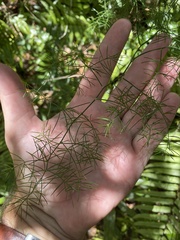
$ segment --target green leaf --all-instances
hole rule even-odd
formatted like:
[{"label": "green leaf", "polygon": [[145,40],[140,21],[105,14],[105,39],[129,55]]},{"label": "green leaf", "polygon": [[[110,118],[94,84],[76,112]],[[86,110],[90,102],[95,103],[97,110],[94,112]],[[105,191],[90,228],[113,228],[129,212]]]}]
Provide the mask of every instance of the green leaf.
[{"label": "green leaf", "polygon": [[148,228],[157,229],[155,228],[160,229],[165,229],[166,225],[166,224],[160,222],[152,221],[138,221],[134,223],[134,226],[138,228],[143,228],[141,227],[146,228],[146,227]]},{"label": "green leaf", "polygon": [[165,198],[165,199],[158,197],[154,198],[156,197],[140,197],[138,198],[139,197],[135,198],[137,202],[145,203],[149,203],[159,205],[164,205],[162,206],[167,205],[173,205],[174,203],[173,199],[169,199]]},{"label": "green leaf", "polygon": [[169,198],[170,199],[176,199],[177,195],[177,193],[172,191],[158,191],[148,190],[150,189],[146,190],[137,189],[135,192],[136,195],[139,196],[157,197],[165,199]]},{"label": "green leaf", "polygon": [[144,204],[135,206],[135,210],[136,209],[140,211],[146,211],[144,212],[148,211],[148,212],[150,211],[154,213],[164,214],[169,213],[171,212],[171,208],[166,206],[162,206],[150,205],[142,205]]},{"label": "green leaf", "polygon": [[[151,163],[147,165],[147,169],[152,168],[168,168],[176,170],[180,170],[180,164],[176,163],[172,163],[162,162],[155,162]],[[180,176],[180,171],[179,174]]]},{"label": "green leaf", "polygon": [[160,161],[165,162],[180,163],[180,159],[179,156],[173,156],[163,155],[165,156],[161,155],[158,155],[154,154],[151,158],[150,163],[152,159],[152,161],[153,163],[155,159],[156,162],[158,159],[158,163]]},{"label": "green leaf", "polygon": [[168,191],[166,190],[173,191],[177,191],[179,189],[179,185],[178,184],[164,183],[160,181],[156,181],[150,180],[152,181],[144,180],[143,181],[143,185],[147,187],[162,189]]},{"label": "green leaf", "polygon": [[115,210],[112,210],[104,219],[103,223],[104,227],[104,240],[108,240],[111,239],[113,240],[115,236],[115,228],[116,214]]},{"label": "green leaf", "polygon": [[[136,214],[133,218],[135,222],[139,220],[143,220],[148,222],[151,221],[163,222],[167,222],[168,220],[168,215],[162,214],[152,214],[146,213],[142,213],[140,214]],[[144,226],[143,224],[142,226]]]},{"label": "green leaf", "polygon": [[0,197],[0,205],[1,205],[5,202],[6,198],[4,197]]},{"label": "green leaf", "polygon": [[[170,183],[168,182],[176,184],[180,184],[180,177],[177,177],[169,176],[169,173],[168,176],[157,174],[153,173],[149,173],[145,171],[144,172],[142,175],[144,177],[149,179],[153,179],[155,180]],[[172,166],[169,166],[169,168],[172,168]]]},{"label": "green leaf", "polygon": [[137,233],[142,235],[143,237],[147,237],[147,238],[146,240],[148,239],[159,240],[161,235],[165,234],[164,233],[164,230],[162,229],[153,229],[149,228],[151,229],[148,228],[144,229],[140,228],[136,230]]}]

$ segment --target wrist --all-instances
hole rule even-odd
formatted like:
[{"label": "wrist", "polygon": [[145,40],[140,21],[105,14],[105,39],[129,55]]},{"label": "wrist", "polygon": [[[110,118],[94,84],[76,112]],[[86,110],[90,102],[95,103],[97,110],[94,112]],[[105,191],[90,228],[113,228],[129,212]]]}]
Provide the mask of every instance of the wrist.
[{"label": "wrist", "polygon": [[2,223],[6,226],[16,230],[16,231],[25,236],[29,234],[30,234],[41,240],[75,240],[76,238],[71,237],[62,230],[53,218],[42,211],[42,209],[35,206],[31,207],[28,212],[22,209],[23,208],[17,210],[17,209],[12,207],[14,206],[10,204],[4,211],[2,218]]},{"label": "wrist", "polygon": [[19,232],[14,229],[7,226],[2,223],[0,223],[0,239],[3,240],[13,240],[11,239],[25,240],[25,235],[23,235],[23,234]]},{"label": "wrist", "polygon": [[[9,206],[5,209],[5,210],[2,217],[2,223],[6,226],[11,228],[15,230],[21,234],[25,236],[29,234],[30,234],[41,240],[56,240],[60,239],[60,240],[62,239],[56,236],[56,235],[52,233],[41,224],[39,223],[37,219],[33,218],[32,216],[27,213],[23,213],[22,209],[21,211],[21,215]],[[27,214],[26,216],[24,215]]]}]

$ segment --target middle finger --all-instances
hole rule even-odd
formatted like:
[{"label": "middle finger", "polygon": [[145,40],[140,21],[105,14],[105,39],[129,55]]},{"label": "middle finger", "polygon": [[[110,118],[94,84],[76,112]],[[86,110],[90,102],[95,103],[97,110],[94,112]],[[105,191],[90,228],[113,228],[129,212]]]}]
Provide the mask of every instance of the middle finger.
[{"label": "middle finger", "polygon": [[162,34],[155,37],[138,58],[136,58],[128,70],[123,77],[123,78],[114,90],[113,90],[109,99],[109,104],[113,106],[118,109],[120,117],[124,115],[126,111],[128,111],[131,106],[136,100],[137,98],[145,88],[149,82],[153,77],[158,68],[162,62],[168,50],[168,47],[170,43],[170,38],[166,35]]}]

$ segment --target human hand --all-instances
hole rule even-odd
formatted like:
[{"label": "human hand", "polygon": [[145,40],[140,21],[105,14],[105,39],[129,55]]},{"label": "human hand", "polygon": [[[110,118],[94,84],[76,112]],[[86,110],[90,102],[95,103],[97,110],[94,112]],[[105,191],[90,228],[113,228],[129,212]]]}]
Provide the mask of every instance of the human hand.
[{"label": "human hand", "polygon": [[5,130],[6,142],[14,163],[17,182],[17,188],[9,205],[3,215],[3,222],[25,234],[30,233],[44,240],[63,239],[82,239],[86,231],[109,213],[127,194],[131,190],[147,163],[149,158],[166,133],[180,104],[180,99],[175,93],[171,93],[170,90],[178,74],[178,67],[174,60],[169,60],[162,64],[171,40],[165,35],[156,36],[141,55],[135,60],[111,94],[107,102],[101,101],[110,77],[130,32],[131,26],[128,20],[122,19],[114,24],[106,35],[94,57],[75,95],[67,109],[45,122],[41,121],[36,115],[29,99],[25,93],[25,89],[18,77],[13,71],[4,65],[0,65],[0,97],[5,120]]}]

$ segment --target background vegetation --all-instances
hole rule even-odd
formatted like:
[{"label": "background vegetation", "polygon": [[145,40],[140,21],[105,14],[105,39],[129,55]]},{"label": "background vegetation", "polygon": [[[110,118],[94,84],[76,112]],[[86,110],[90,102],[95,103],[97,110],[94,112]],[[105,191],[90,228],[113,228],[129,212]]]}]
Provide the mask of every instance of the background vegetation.
[{"label": "background vegetation", "polygon": [[[154,35],[161,31],[170,34],[172,38],[172,42],[169,55],[180,59],[180,0],[67,0],[5,0],[0,2],[0,61],[10,66],[19,74],[26,85],[27,89],[31,96],[36,110],[40,118],[45,120],[65,107],[72,97],[84,72],[88,62],[107,30],[116,19],[124,17],[131,20],[133,28],[130,38],[123,52],[122,57],[111,78],[112,87],[116,82],[119,74],[123,73],[129,64],[140,52]],[[93,239],[115,240],[142,239],[173,240],[180,239],[180,110],[179,110],[168,134],[157,149],[135,187],[126,199],[119,204],[101,223],[89,232]],[[12,163],[4,141],[3,115],[0,112],[0,203],[1,205],[13,187],[14,179],[14,173]],[[179,78],[173,88],[174,91],[180,94],[180,84]]]}]

